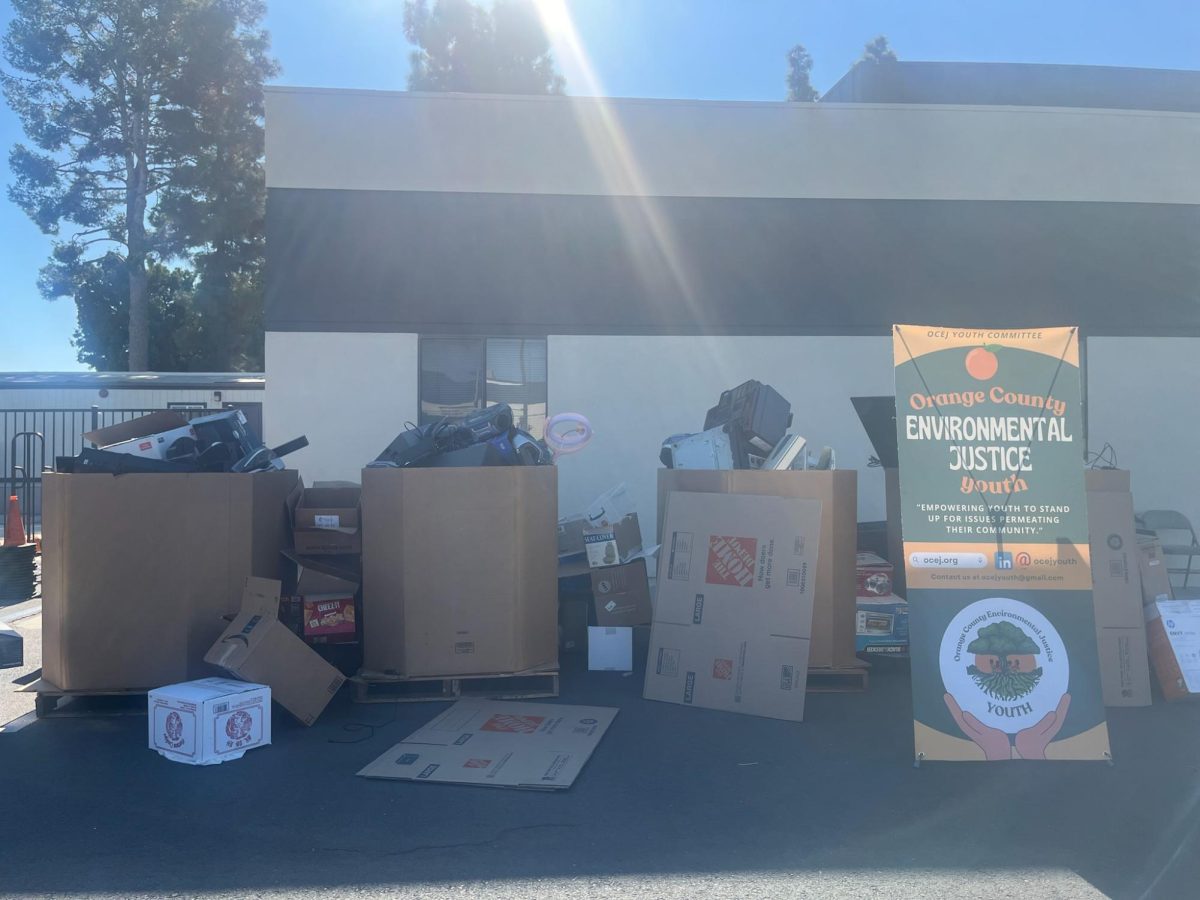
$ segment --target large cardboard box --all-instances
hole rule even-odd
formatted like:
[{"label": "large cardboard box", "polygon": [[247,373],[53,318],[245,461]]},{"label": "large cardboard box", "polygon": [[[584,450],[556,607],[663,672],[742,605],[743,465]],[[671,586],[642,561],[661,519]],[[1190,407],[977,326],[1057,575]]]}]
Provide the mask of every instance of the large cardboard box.
[{"label": "large cardboard box", "polygon": [[307,646],[278,617],[280,602],[280,581],[251,577],[246,581],[241,610],[210,649],[204,660],[243,680],[269,685],[276,701],[305,725],[313,724],[345,681],[344,676]]},{"label": "large cardboard box", "polygon": [[1146,706],[1152,702],[1134,520],[1134,510],[1128,471],[1113,469],[1088,469],[1085,474],[1087,497],[1094,608],[1104,702],[1106,706]]},{"label": "large cardboard box", "polygon": [[797,721],[803,718],[813,607],[813,573],[820,561],[821,506],[818,502],[770,496],[673,492],[667,498],[665,539],[658,570],[658,587],[643,694],[644,698]]},{"label": "large cardboard box", "polygon": [[168,759],[194,765],[212,765],[241,758],[247,750],[271,744],[271,692],[268,686],[223,678],[213,677],[158,688],[148,693],[149,746]]},{"label": "large cardboard box", "polygon": [[1145,608],[1150,655],[1159,684],[1167,701],[1200,697],[1200,600],[1170,600],[1155,602]]},{"label": "large cardboard box", "polygon": [[202,658],[224,628],[222,617],[237,613],[247,576],[277,577],[288,536],[286,500],[299,478],[294,470],[248,474],[47,474],[43,476],[43,678],[61,689],[82,691],[154,688],[216,673]]},{"label": "large cardboard box", "polygon": [[461,700],[357,773],[362,777],[543,790],[562,790],[571,786],[619,711],[613,708],[471,699]]},{"label": "large cardboard box", "polygon": [[687,470],[660,469],[658,475],[658,544],[662,541],[666,495],[671,491],[768,495],[821,501],[820,545],[823,550],[817,560],[809,663],[811,667],[860,667],[865,664],[857,658],[855,651],[856,610],[855,597],[857,526],[857,473],[852,470],[815,471]]},{"label": "large cardboard box", "polygon": [[557,664],[557,470],[553,465],[473,468],[365,469],[362,477],[364,670],[414,676],[443,676],[515,672]]}]

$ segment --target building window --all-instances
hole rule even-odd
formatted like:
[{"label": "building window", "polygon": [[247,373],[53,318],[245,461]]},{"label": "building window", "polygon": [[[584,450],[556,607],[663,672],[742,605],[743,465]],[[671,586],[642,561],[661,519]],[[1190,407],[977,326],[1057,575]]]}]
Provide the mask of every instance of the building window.
[{"label": "building window", "polygon": [[422,337],[420,341],[420,424],[432,423],[447,417],[458,418],[489,405],[505,402],[512,408],[516,425],[537,437],[542,437],[547,413],[547,344],[544,338]]}]

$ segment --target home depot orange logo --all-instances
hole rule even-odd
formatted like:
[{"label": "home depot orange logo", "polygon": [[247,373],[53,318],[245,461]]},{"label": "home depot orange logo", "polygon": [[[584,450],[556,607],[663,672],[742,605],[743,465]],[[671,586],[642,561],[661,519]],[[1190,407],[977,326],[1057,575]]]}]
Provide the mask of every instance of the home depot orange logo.
[{"label": "home depot orange logo", "polygon": [[713,668],[713,678],[723,680],[731,680],[733,672],[733,659],[718,658],[714,661]]},{"label": "home depot orange logo", "polygon": [[755,561],[757,553],[757,540],[752,538],[712,535],[710,539],[706,581],[711,584],[719,584],[746,587],[753,586]]},{"label": "home depot orange logo", "polygon": [[528,734],[532,734],[536,732],[541,723],[545,721],[545,717],[535,716],[527,716],[504,714],[497,714],[488,719],[481,727],[481,731]]}]

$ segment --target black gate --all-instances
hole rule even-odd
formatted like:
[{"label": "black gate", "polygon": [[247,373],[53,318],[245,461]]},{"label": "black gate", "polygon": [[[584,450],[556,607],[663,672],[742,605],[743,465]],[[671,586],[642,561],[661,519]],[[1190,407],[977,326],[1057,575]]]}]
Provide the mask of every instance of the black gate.
[{"label": "black gate", "polygon": [[[84,409],[22,409],[0,410],[0,496],[4,501],[0,515],[7,516],[8,498],[15,494],[18,498],[27,533],[31,536],[41,531],[41,474],[47,467],[53,467],[56,456],[76,456],[85,445],[82,434],[158,411],[154,409],[110,409],[92,407]],[[173,409],[188,419],[211,414],[218,410],[203,408]]]}]

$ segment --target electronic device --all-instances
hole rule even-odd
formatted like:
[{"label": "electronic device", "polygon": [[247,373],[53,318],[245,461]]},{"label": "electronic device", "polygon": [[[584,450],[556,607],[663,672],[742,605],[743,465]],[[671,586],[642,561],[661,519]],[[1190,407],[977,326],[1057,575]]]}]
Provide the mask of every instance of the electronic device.
[{"label": "electronic device", "polygon": [[552,455],[544,442],[535,439],[525,431],[515,428],[512,410],[507,404],[499,403],[475,412],[460,420],[444,419],[436,423],[411,427],[398,435],[368,467],[387,468],[508,465],[541,465],[553,463]]},{"label": "electronic device", "polygon": [[722,426],[698,433],[673,435],[664,441],[660,454],[660,459],[667,468],[678,469],[734,469],[734,456],[730,432]]},{"label": "electronic device", "polygon": [[[747,444],[747,452],[758,451],[758,455],[766,457],[784,437],[792,422],[790,403],[770,386],[751,380],[721,393],[717,405],[708,410],[704,425],[706,432],[718,426],[728,426],[732,434],[738,432]],[[736,466],[740,468],[751,466],[747,465]]]},{"label": "electronic device", "polygon": [[789,434],[784,436],[763,464],[761,469],[768,470],[787,470],[799,467],[804,469],[806,460],[805,451],[807,443],[806,439],[799,435]]}]

